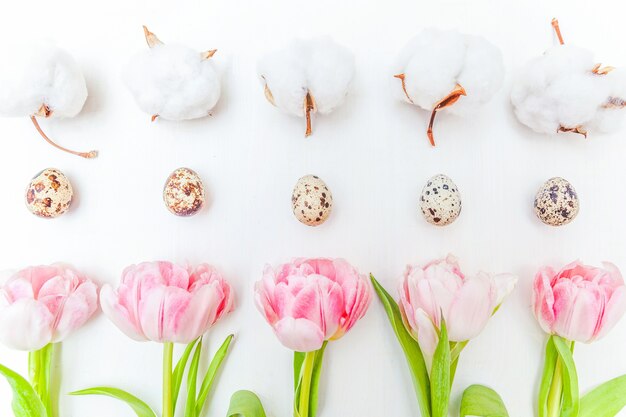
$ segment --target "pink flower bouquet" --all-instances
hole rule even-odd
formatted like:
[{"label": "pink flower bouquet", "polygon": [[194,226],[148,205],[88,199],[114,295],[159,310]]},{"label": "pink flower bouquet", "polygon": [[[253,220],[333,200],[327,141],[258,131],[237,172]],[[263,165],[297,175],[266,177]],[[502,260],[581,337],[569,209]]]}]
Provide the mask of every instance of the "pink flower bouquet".
[{"label": "pink flower bouquet", "polygon": [[13,409],[16,417],[51,417],[56,415],[50,393],[54,391],[50,368],[54,360],[54,346],[64,340],[74,331],[84,325],[97,309],[98,303],[97,285],[71,267],[63,264],[30,267],[13,274],[0,288],[0,341],[8,347],[29,352],[29,371],[30,383],[12,370],[0,365],[0,374],[6,378],[14,391]]},{"label": "pink flower bouquet", "polygon": [[545,360],[538,401],[538,417],[545,417],[613,417],[626,405],[626,375],[610,380],[580,398],[577,373],[573,357],[574,342],[590,343],[603,337],[615,326],[626,310],[626,287],[620,272],[613,264],[605,263],[603,268],[585,265],[579,262],[573,262],[558,272],[549,267],[543,267],[537,272],[534,283],[533,302],[534,313],[542,329],[550,335],[546,347]]},{"label": "pink flower bouquet", "polygon": [[[105,284],[101,291],[101,307],[106,316],[126,335],[137,341],[151,341],[163,344],[163,402],[162,417],[173,417],[187,363],[191,359],[187,373],[187,393],[185,407],[185,417],[200,417],[216,374],[226,355],[233,336],[228,336],[213,358],[199,388],[197,382],[199,363],[202,346],[202,336],[221,317],[233,309],[233,296],[231,287],[214,268],[206,264],[202,264],[193,269],[180,266],[167,262],[146,262],[125,268],[117,290]],[[156,417],[155,413],[147,404],[136,397],[119,389],[107,387],[97,387],[72,393],[76,395],[106,395],[127,402],[139,417]],[[177,364],[173,369],[173,343],[183,343],[188,345]]]},{"label": "pink flower bouquet", "polygon": [[[470,340],[476,337],[485,327],[490,317],[496,312],[506,296],[514,289],[517,279],[509,274],[493,275],[481,272],[474,276],[467,276],[462,273],[456,259],[452,255],[444,259],[435,260],[422,266],[407,266],[400,289],[400,306],[371,275],[371,280],[378,295],[384,306],[393,329],[404,351],[414,381],[416,394],[423,417],[448,417],[450,391],[458,365],[460,354]],[[507,413],[502,402],[496,392],[486,387],[475,385],[465,391],[461,407],[461,415],[507,415],[490,413],[494,411]],[[478,403],[489,404],[490,409],[475,410]],[[484,414],[471,414],[479,411]],[[470,414],[468,407],[473,407]]]}]

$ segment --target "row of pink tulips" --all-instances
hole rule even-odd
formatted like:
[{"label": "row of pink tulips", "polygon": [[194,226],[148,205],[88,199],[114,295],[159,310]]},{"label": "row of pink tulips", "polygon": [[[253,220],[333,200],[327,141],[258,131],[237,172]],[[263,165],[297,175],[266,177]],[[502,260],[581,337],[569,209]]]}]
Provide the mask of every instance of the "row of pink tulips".
[{"label": "row of pink tulips", "polygon": [[[471,276],[463,274],[454,256],[424,264],[407,267],[399,291],[398,304],[371,275],[369,280],[346,261],[339,259],[298,259],[274,268],[267,266],[260,281],[255,284],[255,302],[281,343],[294,352],[294,417],[314,417],[317,413],[317,390],[325,350],[329,342],[341,338],[364,316],[371,301],[373,287],[383,304],[393,330],[406,355],[423,417],[444,417],[448,415],[449,396],[461,353],[469,341],[479,335],[516,284],[517,278],[510,274],[495,275],[482,272]],[[207,397],[232,340],[230,335],[215,354],[204,377],[198,374],[202,337],[215,322],[232,310],[234,294],[228,282],[210,265],[202,264],[194,268],[178,266],[169,262],[147,262],[125,268],[118,289],[105,284],[98,295],[98,285],[70,266],[60,264],[27,268],[14,274],[0,288],[0,342],[12,348],[29,351],[29,381],[0,364],[0,372],[14,388],[13,410],[16,417],[53,417],[57,415],[49,392],[54,392],[49,370],[54,358],[54,345],[66,339],[72,331],[84,325],[100,306],[105,315],[123,332],[134,340],[163,343],[163,417],[172,417],[176,412],[183,379],[187,375],[184,416],[201,416]],[[550,335],[546,348],[546,360],[538,398],[539,417],[614,416],[626,403],[626,376],[605,383],[580,399],[572,354],[574,341],[588,343],[606,335],[626,312],[626,287],[618,269],[612,263],[600,268],[574,262],[558,272],[549,267],[541,268],[535,277],[533,300],[534,312],[542,329]],[[508,416],[504,403],[492,388],[472,386],[465,391],[461,404],[461,416]],[[107,395],[127,402],[139,417],[157,417],[152,408],[135,396],[112,387],[95,387],[73,393],[77,395]],[[228,416],[263,417],[265,413],[258,398],[248,390],[234,393]],[[174,365],[173,343],[187,344],[185,351]]]}]

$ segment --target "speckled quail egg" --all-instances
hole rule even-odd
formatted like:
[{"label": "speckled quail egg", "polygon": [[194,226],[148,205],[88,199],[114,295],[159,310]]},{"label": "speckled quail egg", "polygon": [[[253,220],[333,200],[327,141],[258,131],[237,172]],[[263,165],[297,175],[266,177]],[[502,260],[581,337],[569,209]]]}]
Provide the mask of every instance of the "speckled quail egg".
[{"label": "speckled quail egg", "polygon": [[48,168],[37,174],[31,181],[28,186],[26,193],[26,203],[29,210],[34,214],[40,217],[49,218],[57,217],[65,213],[69,208],[71,204],[73,196],[73,190],[71,184],[66,176],[59,170],[52,168]]},{"label": "speckled quail egg", "polygon": [[548,180],[541,186],[536,195],[534,203],[534,207],[536,215],[543,223],[553,226],[560,226],[570,223],[577,215],[579,211],[579,201],[577,193],[571,183],[564,179],[559,177],[555,177]]},{"label": "speckled quail egg", "polygon": [[163,192],[163,196],[165,204],[169,211],[178,216],[191,216],[197,213],[203,207],[205,200],[205,195],[203,183],[197,173],[190,169],[182,167],[175,170],[168,178],[165,184]]},{"label": "speckled quail egg", "polygon": [[331,213],[333,206],[333,198],[331,193],[324,181],[315,175],[306,175],[298,180],[294,188],[292,195],[292,207],[295,217],[302,223],[309,226],[317,226],[325,222]]},{"label": "speckled quail egg", "polygon": [[455,183],[446,175],[441,174],[433,177],[428,180],[422,191],[420,199],[420,207],[425,219],[431,224],[439,226],[445,226],[455,221],[461,212],[462,205],[460,193]]}]

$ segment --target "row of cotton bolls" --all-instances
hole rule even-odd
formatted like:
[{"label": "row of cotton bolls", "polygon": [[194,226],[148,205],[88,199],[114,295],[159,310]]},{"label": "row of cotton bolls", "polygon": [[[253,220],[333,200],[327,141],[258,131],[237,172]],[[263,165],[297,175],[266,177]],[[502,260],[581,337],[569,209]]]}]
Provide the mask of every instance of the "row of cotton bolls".
[{"label": "row of cotton bolls", "polygon": [[[570,132],[586,135],[590,131],[611,132],[618,128],[626,106],[626,71],[599,65],[589,51],[565,44],[555,19],[553,23],[560,42],[529,63],[514,84],[511,99],[518,120],[535,131],[547,134]],[[397,94],[402,100],[432,113],[426,134],[434,146],[433,124],[437,113],[445,111],[462,115],[478,111],[502,86],[504,68],[501,51],[484,38],[451,30],[425,29],[408,43],[400,53],[396,66]],[[220,73],[213,62],[219,58],[215,49],[200,52],[182,45],[164,43],[144,26],[144,34],[148,46],[133,57],[124,70],[124,81],[140,109],[151,116],[153,121],[158,118],[179,121],[208,116],[219,100],[221,93]],[[354,57],[350,50],[326,37],[293,42],[285,48],[265,55],[258,63],[258,72],[267,100],[282,112],[306,119],[306,136],[312,133],[312,114],[328,114],[341,105],[348,91],[355,72]],[[86,158],[96,157],[98,152],[75,152],[62,148],[47,137],[39,125],[38,118],[72,118],[81,111],[88,94],[83,74],[74,59],[63,50],[47,45],[43,48],[19,49],[5,58],[12,64],[0,66],[0,115],[30,117],[41,135],[54,146]]]}]

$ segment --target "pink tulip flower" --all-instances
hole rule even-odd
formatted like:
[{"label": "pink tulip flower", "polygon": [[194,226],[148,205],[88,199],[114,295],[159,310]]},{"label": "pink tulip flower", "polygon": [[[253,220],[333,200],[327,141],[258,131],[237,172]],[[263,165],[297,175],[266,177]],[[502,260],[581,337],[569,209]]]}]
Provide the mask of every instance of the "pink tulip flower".
[{"label": "pink tulip flower", "polygon": [[445,259],[435,260],[423,266],[407,266],[400,290],[400,307],[409,331],[418,342],[425,355],[432,356],[438,343],[438,334],[443,319],[445,319],[449,340],[453,342],[464,342],[476,337],[485,327],[489,319],[503,300],[514,288],[517,278],[509,274],[492,275],[482,272],[473,277],[466,277],[461,271],[456,259],[450,255]]},{"label": "pink tulip flower", "polygon": [[262,280],[257,282],[255,288],[255,300],[258,308],[274,331],[281,343],[288,348],[300,352],[308,352],[320,349],[324,341],[338,339],[351,329],[360,318],[364,316],[371,299],[371,287],[365,276],[359,274],[357,270],[343,259],[297,259],[292,262],[281,265],[276,269],[266,266]]},{"label": "pink tulip flower", "polygon": [[561,271],[556,272],[550,267],[542,267],[536,275],[534,283],[533,305],[535,315],[541,327],[548,333],[560,336],[568,340],[589,343],[606,335],[615,325],[623,315],[626,310],[626,289],[620,272],[614,264],[604,263],[604,268],[584,265],[578,261],[565,266]]},{"label": "pink tulip flower", "polygon": [[48,266],[37,266],[24,269],[11,276],[0,288],[0,341],[11,348],[28,351],[36,351],[51,343],[61,342],[73,331],[82,326],[97,311],[98,297],[96,284],[68,265],[55,264]]},{"label": "pink tulip flower", "polygon": [[212,266],[203,263],[193,270],[167,262],[145,262],[125,268],[119,287],[115,290],[109,285],[103,285],[101,292],[101,307],[106,316],[121,330],[132,339],[140,341],[149,340],[159,342],[189,343],[203,334],[221,317],[233,309],[233,294],[230,286]]}]

